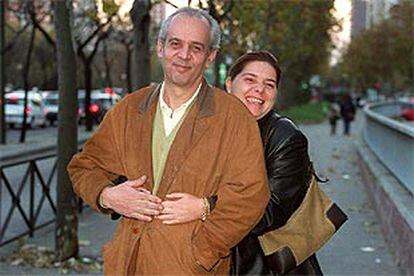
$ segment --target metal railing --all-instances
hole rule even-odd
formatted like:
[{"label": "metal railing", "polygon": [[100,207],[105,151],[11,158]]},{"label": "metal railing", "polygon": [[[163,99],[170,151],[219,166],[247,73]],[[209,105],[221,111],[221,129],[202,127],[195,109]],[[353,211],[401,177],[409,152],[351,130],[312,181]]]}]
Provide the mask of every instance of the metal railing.
[{"label": "metal railing", "polygon": [[[33,236],[34,231],[52,223],[55,219],[56,213],[56,206],[51,194],[51,189],[52,181],[56,173],[57,161],[54,159],[52,167],[47,178],[43,175],[38,165],[39,161],[47,159],[56,158],[55,154],[49,154],[35,159],[23,160],[7,164],[0,167],[0,197],[1,201],[0,206],[0,246],[1,246],[16,240],[23,236],[28,235]],[[23,177],[19,183],[11,183],[6,173],[7,169],[14,167],[21,167],[27,165],[24,170]],[[49,205],[53,213],[51,218],[45,221],[39,220],[41,210],[45,203]],[[6,236],[6,233],[10,226],[13,219],[22,229],[16,233],[14,228],[13,234]],[[10,197],[10,202],[8,210],[1,209],[6,203],[6,192]],[[23,196],[24,189],[29,189],[29,195]],[[19,216],[22,220],[24,225],[18,224]],[[40,195],[40,199],[36,202],[36,195]],[[2,218],[2,214],[6,214],[3,222]],[[38,192],[37,189],[41,189],[41,193]]]},{"label": "metal railing", "polygon": [[[0,247],[17,240],[27,235],[32,237],[35,231],[51,224],[56,220],[56,186],[57,168],[56,145],[55,147],[45,148],[43,152],[39,151],[35,152],[28,152],[16,158],[0,160]],[[84,206],[83,202],[80,198],[78,211],[81,212]],[[22,178],[16,181],[16,172]],[[46,165],[46,169],[41,170],[41,165]]]},{"label": "metal railing", "polygon": [[414,104],[410,103],[397,102],[393,101],[376,104],[372,104],[364,108],[366,126],[364,129],[364,140],[379,159],[409,192],[413,195],[414,191],[414,127],[408,124],[393,119],[393,117],[397,117],[402,109],[407,107],[414,108]]}]

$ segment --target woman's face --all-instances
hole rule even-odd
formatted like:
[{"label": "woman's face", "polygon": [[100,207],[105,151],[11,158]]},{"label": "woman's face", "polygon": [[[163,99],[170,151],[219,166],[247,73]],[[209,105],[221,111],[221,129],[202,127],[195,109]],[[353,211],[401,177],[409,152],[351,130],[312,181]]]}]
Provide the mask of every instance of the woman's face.
[{"label": "woman's face", "polygon": [[244,69],[231,81],[229,77],[226,81],[226,87],[229,92],[233,94],[241,100],[257,120],[261,118],[271,110],[274,104],[277,93],[276,80],[277,75],[275,70],[269,63],[260,61],[253,61],[245,65]]}]

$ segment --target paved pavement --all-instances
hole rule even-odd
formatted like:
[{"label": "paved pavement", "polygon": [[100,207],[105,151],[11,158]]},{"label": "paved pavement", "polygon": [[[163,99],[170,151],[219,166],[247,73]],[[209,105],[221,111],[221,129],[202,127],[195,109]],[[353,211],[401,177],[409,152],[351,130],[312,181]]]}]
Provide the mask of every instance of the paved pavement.
[{"label": "paved pavement", "polygon": [[[316,169],[320,175],[329,177],[331,182],[322,186],[338,205],[346,211],[349,216],[349,220],[339,231],[320,251],[318,255],[324,274],[330,275],[404,275],[394,262],[392,256],[389,252],[379,227],[378,220],[368,201],[356,163],[356,155],[354,143],[359,137],[358,133],[361,127],[361,119],[357,117],[357,122],[352,127],[353,133],[351,137],[339,135],[330,137],[328,123],[301,126],[309,138],[311,155]],[[106,216],[97,214],[88,208],[80,217],[79,232],[79,238],[87,244],[91,244],[80,248],[81,256],[100,256],[100,250],[102,246],[111,236],[116,224]],[[16,266],[0,262],[0,275],[54,275],[59,274],[59,269],[36,269],[28,267]],[[53,248],[54,244],[54,229],[52,225],[35,233],[35,237],[27,239],[26,243],[32,243]],[[18,248],[17,242],[0,248],[0,256],[5,256]]]},{"label": "paved pavement", "polygon": [[378,218],[375,212],[371,207],[364,188],[359,170],[357,165],[355,143],[361,136],[362,119],[363,114],[359,113],[356,122],[351,125],[351,136],[342,136],[342,124],[339,123],[336,136],[329,136],[329,126],[327,122],[323,124],[300,126],[308,136],[310,143],[310,152],[317,172],[323,176],[327,176],[331,181],[322,187],[348,215],[349,219],[333,238],[322,248],[318,254],[322,269],[326,275],[403,275],[402,271],[398,268],[389,252],[380,228]]}]

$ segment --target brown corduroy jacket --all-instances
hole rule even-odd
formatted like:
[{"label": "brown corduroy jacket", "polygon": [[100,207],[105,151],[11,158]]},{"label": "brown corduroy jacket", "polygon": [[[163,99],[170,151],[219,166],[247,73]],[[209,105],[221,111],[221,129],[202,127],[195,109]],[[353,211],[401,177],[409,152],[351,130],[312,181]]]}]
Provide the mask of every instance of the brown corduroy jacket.
[{"label": "brown corduroy jacket", "polygon": [[[151,223],[123,217],[111,241],[104,246],[103,250],[105,275],[156,274],[226,274],[229,270],[229,259],[230,249],[235,245],[249,232],[262,216],[269,197],[261,140],[256,121],[236,98],[210,86],[204,81],[200,92],[180,128],[170,149],[157,196],[164,198],[166,194],[174,192],[186,192],[199,197],[218,195],[216,207],[205,222],[199,221],[175,225],[165,225],[155,218]],[[152,191],[152,159],[151,154],[152,126],[159,94],[159,86],[140,89],[117,104],[110,110],[97,130],[85,145],[82,152],[75,155],[68,167],[75,191],[79,196],[96,210],[103,211],[98,204],[98,198],[101,191],[120,175],[124,175],[129,179],[135,179],[146,174],[149,179],[145,188]]]}]

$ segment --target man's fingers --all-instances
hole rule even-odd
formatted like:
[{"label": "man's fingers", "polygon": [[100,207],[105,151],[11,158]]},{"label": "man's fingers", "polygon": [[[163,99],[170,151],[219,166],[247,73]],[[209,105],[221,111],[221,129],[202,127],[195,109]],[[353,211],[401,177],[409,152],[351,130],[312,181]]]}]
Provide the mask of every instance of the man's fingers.
[{"label": "man's fingers", "polygon": [[166,221],[175,219],[175,216],[171,214],[160,214],[162,215],[158,215],[157,218],[158,219],[162,221]]},{"label": "man's fingers", "polygon": [[171,199],[179,199],[185,196],[185,193],[170,193],[172,194],[168,194],[167,193],[166,198]]},{"label": "man's fingers", "polygon": [[137,188],[142,186],[146,182],[147,178],[145,175],[144,175],[139,178],[134,180],[130,180],[129,183],[130,186],[133,187]]},{"label": "man's fingers", "polygon": [[170,225],[182,223],[181,221],[177,220],[166,220],[161,222],[164,224],[169,225]]},{"label": "man's fingers", "polygon": [[151,194],[151,192],[146,189],[142,187],[138,187],[140,188],[136,188],[138,189],[136,190],[147,194]]},{"label": "man's fingers", "polygon": [[175,204],[173,203],[175,202],[169,201],[165,201],[161,202],[161,204],[162,205],[164,209],[169,208],[169,209],[173,208]]},{"label": "man's fingers", "polygon": [[141,200],[145,200],[156,203],[160,204],[163,201],[160,198],[151,194],[144,193],[142,194],[141,195]]},{"label": "man's fingers", "polygon": [[160,211],[164,209],[160,204],[159,204],[144,200],[139,200],[141,201],[137,201],[136,204],[137,208],[148,209],[150,209]]}]

